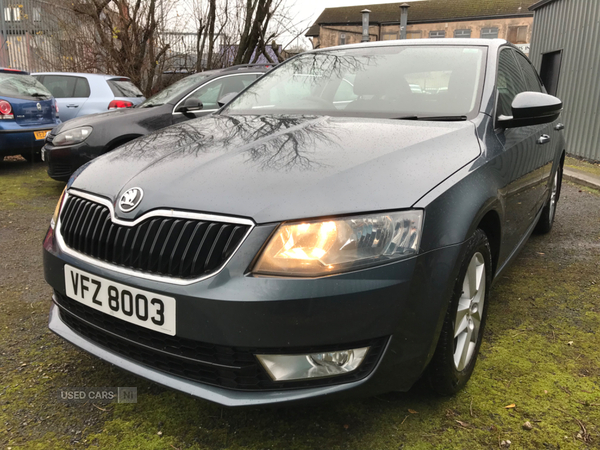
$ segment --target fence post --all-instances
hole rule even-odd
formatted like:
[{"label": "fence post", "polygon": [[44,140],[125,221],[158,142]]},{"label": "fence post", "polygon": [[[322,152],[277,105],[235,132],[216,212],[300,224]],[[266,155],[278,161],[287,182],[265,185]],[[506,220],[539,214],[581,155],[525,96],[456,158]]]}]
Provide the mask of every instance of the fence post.
[{"label": "fence post", "polygon": [[7,40],[7,32],[4,14],[5,14],[5,9],[4,0],[0,0],[0,67],[10,67],[10,62],[8,57]]}]

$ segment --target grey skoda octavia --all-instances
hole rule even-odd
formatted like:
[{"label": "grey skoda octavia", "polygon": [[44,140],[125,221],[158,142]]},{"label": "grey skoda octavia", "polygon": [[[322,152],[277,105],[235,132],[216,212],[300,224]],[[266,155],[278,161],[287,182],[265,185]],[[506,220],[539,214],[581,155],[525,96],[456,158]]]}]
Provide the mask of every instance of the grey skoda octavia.
[{"label": "grey skoda octavia", "polygon": [[44,243],[45,278],[54,290],[49,327],[67,341],[113,364],[158,383],[224,405],[254,405],[407,390],[424,375],[437,393],[448,395],[461,390],[473,372],[482,339],[491,286],[534,230],[550,232],[560,191],[565,145],[560,121],[561,101],[547,94],[534,68],[520,51],[503,40],[449,39],[384,42],[322,49],[295,56],[249,86],[215,114],[162,129],[92,161],[74,174],[60,199]]}]

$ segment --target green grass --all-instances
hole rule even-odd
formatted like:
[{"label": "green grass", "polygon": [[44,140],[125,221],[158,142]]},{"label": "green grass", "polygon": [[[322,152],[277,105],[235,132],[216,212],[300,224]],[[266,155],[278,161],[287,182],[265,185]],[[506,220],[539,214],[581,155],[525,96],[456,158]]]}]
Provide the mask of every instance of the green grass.
[{"label": "green grass", "polygon": [[600,176],[600,163],[587,161],[578,159],[573,157],[567,157],[565,160],[565,166],[571,168],[592,174],[593,175]]},{"label": "green grass", "polygon": [[[282,408],[228,409],[160,387],[119,370],[70,346],[47,330],[49,288],[34,286],[38,301],[26,301],[25,288],[1,281],[0,348],[0,448],[20,449],[100,448],[105,449],[200,449],[204,450],[265,449],[483,449],[498,448],[502,440],[511,440],[511,449],[600,449],[600,277],[597,260],[557,259],[549,253],[526,250],[493,287],[485,339],[473,378],[462,392],[450,398],[437,398],[420,385],[408,393],[394,393],[367,399]],[[63,185],[48,179],[41,166],[25,166],[14,172],[3,172],[0,177],[1,207],[15,213],[21,210],[43,211],[40,216],[50,215]],[[58,389],[71,386],[138,386],[138,404],[68,404],[57,401]],[[527,420],[533,425],[533,430],[522,429]],[[600,234],[592,239],[600,244]]]}]

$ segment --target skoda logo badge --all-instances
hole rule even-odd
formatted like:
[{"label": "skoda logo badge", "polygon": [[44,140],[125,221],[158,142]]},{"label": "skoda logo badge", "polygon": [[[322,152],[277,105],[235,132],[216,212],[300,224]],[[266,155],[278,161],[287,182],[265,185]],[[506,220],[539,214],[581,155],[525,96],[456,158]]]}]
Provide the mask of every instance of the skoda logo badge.
[{"label": "skoda logo badge", "polygon": [[130,189],[129,189],[120,197],[119,202],[119,206],[120,210],[126,213],[131,211],[137,207],[141,201],[143,196],[143,192],[141,188],[135,187]]},{"label": "skoda logo badge", "polygon": [[40,111],[42,110],[42,107],[40,103],[37,103],[37,110]]}]

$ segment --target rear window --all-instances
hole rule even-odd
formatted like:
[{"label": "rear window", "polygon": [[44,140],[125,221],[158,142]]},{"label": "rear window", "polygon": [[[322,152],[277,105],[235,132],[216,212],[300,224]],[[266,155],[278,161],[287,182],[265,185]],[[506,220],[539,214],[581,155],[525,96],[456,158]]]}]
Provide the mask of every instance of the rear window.
[{"label": "rear window", "polygon": [[108,80],[108,84],[112,91],[115,97],[143,97],[142,93],[130,80],[126,79],[111,79],[113,80]]},{"label": "rear window", "polygon": [[0,96],[26,99],[50,97],[51,93],[39,82],[33,77],[28,75],[4,73],[0,73]]}]

